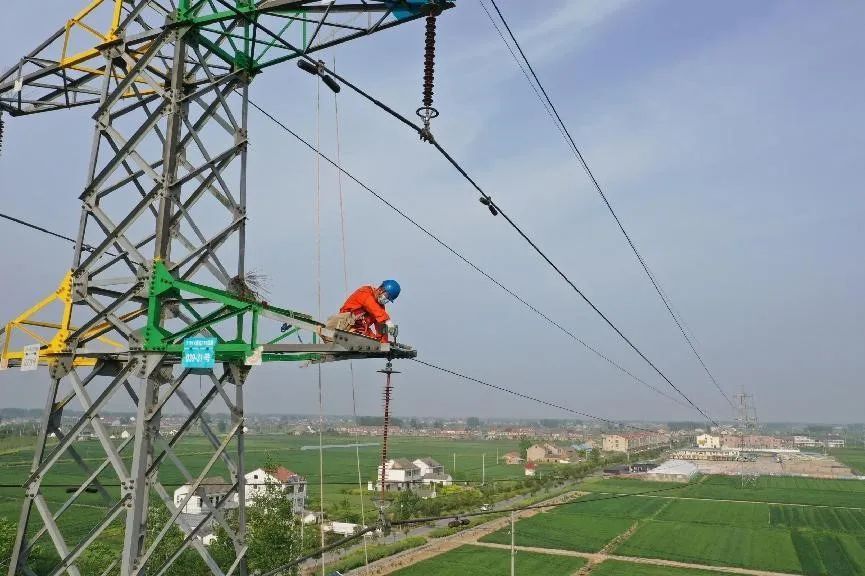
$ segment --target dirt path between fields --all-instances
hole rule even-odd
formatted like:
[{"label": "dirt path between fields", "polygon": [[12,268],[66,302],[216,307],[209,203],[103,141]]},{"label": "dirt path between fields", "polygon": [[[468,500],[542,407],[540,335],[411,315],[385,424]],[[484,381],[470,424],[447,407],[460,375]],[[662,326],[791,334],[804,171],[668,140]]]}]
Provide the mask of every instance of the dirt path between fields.
[{"label": "dirt path between fields", "polygon": [[[479,538],[503,528],[509,527],[511,520],[509,515],[462,531],[453,535],[440,538],[430,539],[427,544],[372,562],[368,566],[356,568],[346,574],[356,576],[379,576],[387,574],[416,563],[439,555],[464,545],[476,543]],[[535,508],[514,512],[514,518],[518,520],[530,517],[545,510],[542,506],[549,505],[557,505],[584,496],[586,492],[574,491],[534,504]]]},{"label": "dirt path between fields", "polygon": [[[567,550],[541,548],[537,547],[515,546],[516,550],[545,554],[580,557],[587,559],[596,565],[606,560],[613,560],[641,564],[710,571],[748,576],[802,576],[797,574],[731,567],[714,566],[681,562],[669,560],[626,556],[598,553],[585,553]],[[472,544],[479,546],[499,549],[510,550],[510,546],[505,544],[473,542]]]}]

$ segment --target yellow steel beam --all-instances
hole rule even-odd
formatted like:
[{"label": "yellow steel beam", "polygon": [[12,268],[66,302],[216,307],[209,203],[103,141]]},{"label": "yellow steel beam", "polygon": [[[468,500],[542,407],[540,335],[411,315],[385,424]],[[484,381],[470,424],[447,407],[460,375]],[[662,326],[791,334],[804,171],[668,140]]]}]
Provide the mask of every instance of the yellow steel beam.
[{"label": "yellow steel beam", "polygon": [[[0,362],[7,365],[9,360],[21,360],[24,355],[23,350],[9,350],[12,335],[17,329],[43,345],[40,351],[40,363],[47,364],[51,357],[60,354],[68,353],[67,341],[69,336],[76,328],[70,324],[72,311],[72,275],[71,271],[66,274],[55,292],[43,299],[8,323],[3,334],[2,351],[0,355]],[[43,322],[30,318],[57,300],[64,304],[60,322]],[[111,324],[103,323],[87,331],[83,337],[95,338],[114,348],[123,349],[121,344],[102,335],[111,329]],[[28,328],[28,326],[46,328],[57,330],[49,341]],[[93,366],[97,360],[90,358],[75,357],[72,363],[76,366]],[[146,313],[146,308],[132,311],[121,316],[122,321],[128,321]]]},{"label": "yellow steel beam", "polygon": [[59,63],[62,67],[67,68],[80,64],[100,55],[100,53],[95,47],[72,55],[67,55],[72,31],[75,27],[80,27],[98,39],[100,44],[116,39],[122,13],[123,0],[113,0],[114,4],[110,28],[106,33],[102,33],[83,21],[97,8],[109,0],[92,0],[87,6],[66,23],[64,39],[61,56]]}]

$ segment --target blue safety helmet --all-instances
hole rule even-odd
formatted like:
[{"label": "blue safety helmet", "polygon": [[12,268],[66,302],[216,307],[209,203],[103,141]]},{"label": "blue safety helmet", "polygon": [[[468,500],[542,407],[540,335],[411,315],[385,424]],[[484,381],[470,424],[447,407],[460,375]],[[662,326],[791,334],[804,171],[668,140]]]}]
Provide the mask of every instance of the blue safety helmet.
[{"label": "blue safety helmet", "polygon": [[389,301],[395,301],[401,292],[401,288],[398,282],[391,279],[383,281],[380,287],[384,292]]}]

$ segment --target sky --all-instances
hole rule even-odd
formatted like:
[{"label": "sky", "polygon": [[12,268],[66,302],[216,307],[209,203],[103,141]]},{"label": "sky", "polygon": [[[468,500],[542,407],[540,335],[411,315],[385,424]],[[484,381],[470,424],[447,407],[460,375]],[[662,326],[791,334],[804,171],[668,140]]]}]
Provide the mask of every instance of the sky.
[{"label": "sky", "polygon": [[[728,395],[744,389],[754,395],[758,417],[766,421],[862,422],[865,361],[865,268],[862,264],[865,209],[865,78],[861,73],[865,4],[859,2],[627,0],[568,0],[537,3],[502,0],[498,3],[616,211],[690,332],[707,366]],[[547,116],[476,0],[464,0],[438,20],[434,133],[439,141],[599,307],[689,397],[714,419],[729,420],[733,414],[688,347],[584,172]],[[400,328],[400,339],[418,348],[421,359],[545,400],[609,419],[700,420],[700,415],[642,386],[539,318],[351,182],[343,181],[349,278],[352,286],[397,278],[404,292],[389,309]],[[477,203],[477,194],[429,145],[369,104],[345,90],[339,95],[340,151],[345,168],[557,322],[653,386],[676,395],[506,224]],[[254,110],[250,112],[250,142],[248,267],[268,276],[271,303],[315,313],[315,156]],[[91,110],[75,110],[8,119],[0,169],[2,211],[74,237],[92,134]],[[345,76],[408,116],[420,105],[424,24],[416,22],[335,48],[323,56]],[[396,416],[571,417],[564,413],[408,362],[398,362],[393,407]],[[0,274],[0,322],[12,318],[53,290],[71,263],[70,245],[0,220],[4,265]],[[269,364],[254,371],[245,391],[249,412],[317,413],[319,409],[316,369]],[[263,73],[251,86],[251,98],[312,141],[316,133],[315,80],[290,64]],[[26,3],[10,4],[0,25],[0,68],[11,65],[72,15],[68,2],[49,0],[38,12]],[[337,173],[322,166],[322,316],[337,309],[344,297]],[[44,370],[36,374],[0,373],[0,406],[43,406],[48,380]],[[359,414],[381,413],[382,361],[368,360],[353,364]],[[324,413],[352,413],[351,375],[345,363],[323,367]],[[335,156],[337,144],[332,95],[324,91],[320,123],[322,152]]]}]

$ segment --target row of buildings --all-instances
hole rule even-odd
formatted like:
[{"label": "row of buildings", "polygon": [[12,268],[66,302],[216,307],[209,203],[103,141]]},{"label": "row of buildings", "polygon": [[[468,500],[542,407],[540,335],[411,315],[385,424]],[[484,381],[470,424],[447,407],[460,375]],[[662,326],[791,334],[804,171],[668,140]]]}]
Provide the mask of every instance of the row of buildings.
[{"label": "row of buildings", "polygon": [[641,431],[632,433],[612,434],[603,435],[602,447],[603,451],[612,452],[618,452],[631,454],[643,452],[669,446],[671,441],[671,435],[664,432]]},{"label": "row of buildings", "polygon": [[794,436],[790,438],[782,438],[765,435],[748,435],[726,434],[718,435],[702,434],[696,437],[696,447],[710,449],[733,449],[764,450],[768,451],[788,449],[815,448],[843,448],[847,444],[843,438],[835,436],[828,436],[825,441],[808,436]]}]

